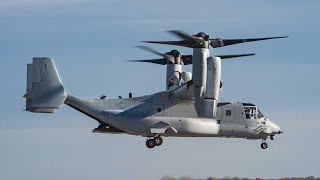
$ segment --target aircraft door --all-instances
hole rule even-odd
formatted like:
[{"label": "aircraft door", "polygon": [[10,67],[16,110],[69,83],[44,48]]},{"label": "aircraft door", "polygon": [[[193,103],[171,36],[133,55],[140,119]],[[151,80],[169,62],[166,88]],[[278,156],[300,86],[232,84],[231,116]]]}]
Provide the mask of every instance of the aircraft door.
[{"label": "aircraft door", "polygon": [[235,129],[235,114],[234,107],[221,107],[221,115],[220,130],[222,134],[226,136],[231,137],[234,135]]},{"label": "aircraft door", "polygon": [[222,107],[221,110],[221,123],[220,127],[221,129],[221,133],[225,135],[226,136],[233,136],[235,132],[235,111],[234,107]]}]

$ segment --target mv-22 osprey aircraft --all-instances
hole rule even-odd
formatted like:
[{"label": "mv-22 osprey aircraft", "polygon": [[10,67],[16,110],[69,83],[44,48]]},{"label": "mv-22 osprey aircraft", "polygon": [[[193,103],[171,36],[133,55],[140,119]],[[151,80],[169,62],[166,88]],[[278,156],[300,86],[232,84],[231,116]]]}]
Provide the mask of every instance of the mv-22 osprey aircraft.
[{"label": "mv-22 osprey aircraft", "polygon": [[[26,111],[37,113],[52,113],[65,104],[98,121],[100,125],[92,132],[113,134],[122,133],[146,137],[146,147],[151,148],[162,145],[163,141],[162,137],[174,136],[179,137],[220,137],[233,138],[262,139],[261,148],[266,149],[269,145],[265,142],[269,137],[272,141],[275,135],[281,134],[280,127],[263,115],[256,105],[249,103],[243,103],[219,102],[219,94],[222,88],[221,77],[221,60],[238,57],[255,55],[247,54],[209,56],[209,46],[216,48],[241,43],[264,40],[282,38],[286,37],[278,37],[247,39],[210,39],[208,35],[202,32],[191,36],[181,31],[168,31],[182,40],[178,41],[142,41],[148,43],[155,43],[188,47],[193,49],[193,55],[182,55],[176,50],[163,54],[144,46],[139,47],[163,57],[159,59],[143,60],[134,60],[138,62],[148,62],[167,66],[166,83],[166,90],[150,95],[139,97],[133,97],[129,92],[129,98],[107,99],[105,95],[97,99],[85,99],[75,96],[66,93],[52,59],[44,57],[35,57],[32,64],[27,64],[27,91],[25,95],[26,101]],[[182,72],[182,64],[187,65],[192,64],[192,72]]]}]

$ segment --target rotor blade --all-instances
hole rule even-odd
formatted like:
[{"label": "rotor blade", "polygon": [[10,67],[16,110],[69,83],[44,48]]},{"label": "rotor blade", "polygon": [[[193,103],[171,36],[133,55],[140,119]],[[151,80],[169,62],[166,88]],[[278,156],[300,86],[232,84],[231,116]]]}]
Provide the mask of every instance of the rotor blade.
[{"label": "rotor blade", "polygon": [[[220,57],[222,59],[226,59],[235,58],[249,56],[253,56],[256,54],[252,53],[250,54],[241,54],[225,55],[217,55],[214,57]],[[185,66],[186,65],[192,64],[192,62],[193,56],[191,55],[182,55],[181,58]]]},{"label": "rotor blade", "polygon": [[139,48],[147,51],[158,55],[163,57],[167,62],[174,63],[173,57],[165,53],[164,54],[160,53],[157,51],[149,47],[145,46],[135,46]]},{"label": "rotor blade", "polygon": [[136,47],[149,52],[160,56],[165,57],[165,54],[163,54],[149,47],[145,46],[134,46]]},{"label": "rotor blade", "polygon": [[184,65],[187,65],[192,64],[192,57],[194,56],[190,55],[181,55],[181,60],[183,61]]},{"label": "rotor blade", "polygon": [[143,62],[156,64],[165,65],[167,64],[167,60],[164,58],[160,58],[162,59],[154,59],[140,60],[128,60],[126,61],[133,62]]},{"label": "rotor blade", "polygon": [[260,38],[244,39],[218,39],[220,38],[216,39],[210,39],[210,45],[214,48],[216,48],[226,46],[242,43],[257,41],[265,40],[276,39],[283,38],[287,38],[290,36],[282,36],[280,37],[274,37]]},{"label": "rotor blade", "polygon": [[171,33],[179,38],[184,39],[181,41],[143,41],[141,42],[150,43],[160,44],[173,45],[187,47],[193,47],[198,44],[202,42],[199,38],[196,38],[187,34],[182,31],[178,30],[172,30],[167,32]]},{"label": "rotor blade", "polygon": [[195,38],[182,31],[178,30],[172,30],[168,31],[168,32],[176,36],[177,37],[182,39],[186,41],[195,41]]},{"label": "rotor blade", "polygon": [[238,57],[253,56],[256,54],[252,53],[250,54],[241,54],[227,55],[215,55],[215,57],[220,57],[222,59],[237,58]]},{"label": "rotor blade", "polygon": [[183,41],[143,41],[141,42],[147,43],[160,44],[173,45],[182,46],[189,47],[189,45],[188,45]]}]

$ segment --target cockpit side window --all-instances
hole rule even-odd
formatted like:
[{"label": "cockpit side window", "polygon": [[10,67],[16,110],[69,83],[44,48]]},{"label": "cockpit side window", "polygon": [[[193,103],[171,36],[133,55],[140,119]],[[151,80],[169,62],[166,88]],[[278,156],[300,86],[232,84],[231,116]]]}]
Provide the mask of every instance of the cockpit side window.
[{"label": "cockpit side window", "polygon": [[246,119],[256,119],[257,117],[257,108],[255,107],[244,107],[244,108]]},{"label": "cockpit side window", "polygon": [[264,117],[264,116],[260,110],[255,106],[244,106],[244,108],[246,119],[256,119]]},{"label": "cockpit side window", "polygon": [[250,112],[249,114],[248,110],[245,110],[246,119],[251,119],[250,116]]}]

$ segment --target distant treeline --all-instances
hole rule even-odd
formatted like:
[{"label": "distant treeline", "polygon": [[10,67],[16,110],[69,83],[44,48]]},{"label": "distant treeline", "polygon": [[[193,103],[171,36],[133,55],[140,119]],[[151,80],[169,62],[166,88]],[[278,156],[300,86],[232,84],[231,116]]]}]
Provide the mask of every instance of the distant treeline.
[{"label": "distant treeline", "polygon": [[272,179],[254,178],[256,179],[247,178],[229,177],[219,178],[215,178],[211,177],[204,179],[198,179],[190,177],[182,177],[176,178],[169,176],[165,176],[160,179],[162,180],[320,180],[320,178],[315,177],[311,176],[307,177],[290,177],[284,178]]}]

